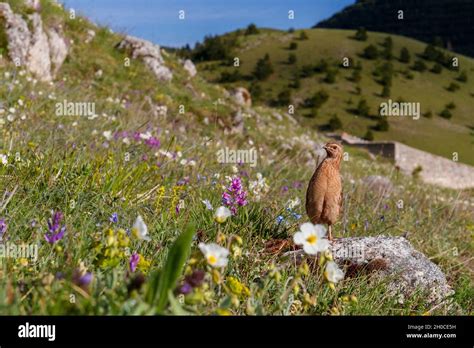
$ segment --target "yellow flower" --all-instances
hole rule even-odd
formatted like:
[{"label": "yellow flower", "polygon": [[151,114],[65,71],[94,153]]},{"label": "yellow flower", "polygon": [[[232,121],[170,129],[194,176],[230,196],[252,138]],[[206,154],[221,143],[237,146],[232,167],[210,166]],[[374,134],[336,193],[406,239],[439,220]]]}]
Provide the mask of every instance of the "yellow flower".
[{"label": "yellow flower", "polygon": [[229,311],[229,310],[221,308],[219,308],[216,310],[216,314],[220,316],[229,316],[233,314]]},{"label": "yellow flower", "polygon": [[250,296],[250,291],[248,287],[243,284],[236,278],[232,276],[228,276],[230,277],[227,277],[226,284],[229,288],[232,293],[238,296],[246,297]]},{"label": "yellow flower", "polygon": [[147,273],[150,267],[151,262],[147,260],[142,256],[144,255],[138,254],[139,256],[139,260],[137,266],[138,269],[144,273]]}]

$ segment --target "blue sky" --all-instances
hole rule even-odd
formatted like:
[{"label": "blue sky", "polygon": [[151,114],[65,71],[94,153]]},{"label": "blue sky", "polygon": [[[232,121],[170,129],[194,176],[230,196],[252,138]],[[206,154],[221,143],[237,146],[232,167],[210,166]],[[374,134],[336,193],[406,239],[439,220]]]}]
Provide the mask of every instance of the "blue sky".
[{"label": "blue sky", "polygon": [[[110,26],[113,30],[127,33],[147,39],[164,46],[182,46],[188,43],[192,46],[198,41],[202,41],[204,36],[210,34],[220,34],[247,26],[251,22],[260,27],[268,27],[281,29],[296,28],[308,28],[354,2],[356,0],[62,0],[66,7],[71,8],[91,19],[96,23]],[[288,10],[293,10],[295,14],[295,20],[288,20]],[[185,20],[179,20],[178,15],[180,10],[184,10],[186,15]]]}]

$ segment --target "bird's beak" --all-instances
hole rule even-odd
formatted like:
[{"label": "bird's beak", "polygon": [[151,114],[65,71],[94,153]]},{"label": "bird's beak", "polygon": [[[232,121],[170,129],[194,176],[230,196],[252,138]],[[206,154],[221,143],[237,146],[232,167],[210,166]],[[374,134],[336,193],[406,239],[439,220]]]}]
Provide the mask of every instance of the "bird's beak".
[{"label": "bird's beak", "polygon": [[321,147],[325,150],[327,150],[327,147],[325,146]]}]

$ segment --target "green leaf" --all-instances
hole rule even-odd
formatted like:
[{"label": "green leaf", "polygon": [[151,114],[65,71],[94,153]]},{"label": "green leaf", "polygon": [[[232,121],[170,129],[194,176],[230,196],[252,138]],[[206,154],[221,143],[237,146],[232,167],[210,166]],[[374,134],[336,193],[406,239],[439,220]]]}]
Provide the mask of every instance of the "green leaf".
[{"label": "green leaf", "polygon": [[171,312],[175,315],[191,315],[193,314],[187,311],[181,306],[179,302],[175,297],[171,291],[168,292],[168,297],[170,304],[170,308]]},{"label": "green leaf", "polygon": [[181,274],[189,253],[195,231],[194,225],[188,224],[184,232],[176,239],[169,252],[164,266],[159,273],[155,272],[150,281],[150,290],[147,296],[147,300],[152,304],[156,303],[157,312],[160,313],[164,310],[168,302],[168,292],[174,289],[177,281]]}]

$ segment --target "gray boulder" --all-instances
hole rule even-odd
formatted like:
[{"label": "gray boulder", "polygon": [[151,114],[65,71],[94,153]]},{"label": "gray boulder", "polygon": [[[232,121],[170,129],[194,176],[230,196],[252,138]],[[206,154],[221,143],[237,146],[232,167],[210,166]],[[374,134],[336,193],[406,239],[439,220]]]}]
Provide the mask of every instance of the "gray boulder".
[{"label": "gray boulder", "polygon": [[[447,297],[453,294],[453,290],[447,282],[445,275],[437,265],[432,262],[422,253],[414,249],[407,239],[401,237],[378,236],[374,237],[354,237],[337,239],[331,242],[330,248],[335,262],[345,271],[345,278],[356,277],[362,274],[370,274],[386,282],[389,292],[401,303],[418,291],[425,293],[427,302],[433,305],[448,304]],[[285,253],[293,257],[303,257],[303,250]]]},{"label": "gray boulder", "polygon": [[[49,82],[56,75],[67,56],[68,52],[68,47],[65,40],[62,35],[59,28],[50,28],[45,31],[41,17],[39,13],[35,12],[28,16],[27,21],[23,17],[13,12],[8,3],[0,3],[0,15],[4,20],[5,29],[8,43],[8,51],[10,59],[16,64],[23,67],[41,81]],[[30,6],[35,6],[36,2],[32,1]]]},{"label": "gray boulder", "polygon": [[171,70],[165,66],[163,58],[159,46],[152,43],[152,42],[127,35],[122,40],[118,45],[117,48],[129,52],[129,53],[133,59],[141,59],[152,72],[159,81],[170,81],[173,77]]},{"label": "gray boulder", "polygon": [[188,73],[191,78],[195,76],[197,74],[197,70],[194,64],[191,60],[187,59],[186,61],[185,59],[183,66],[184,68]]},{"label": "gray boulder", "polygon": [[44,31],[41,17],[38,13],[34,13],[29,17],[32,25],[31,40],[30,47],[29,47],[27,59],[27,66],[29,71],[43,81],[52,81],[51,69],[50,49],[48,39],[48,37]]}]

